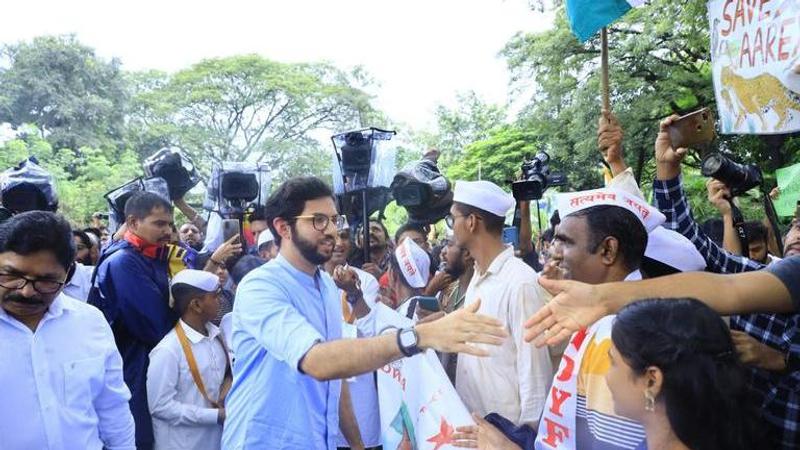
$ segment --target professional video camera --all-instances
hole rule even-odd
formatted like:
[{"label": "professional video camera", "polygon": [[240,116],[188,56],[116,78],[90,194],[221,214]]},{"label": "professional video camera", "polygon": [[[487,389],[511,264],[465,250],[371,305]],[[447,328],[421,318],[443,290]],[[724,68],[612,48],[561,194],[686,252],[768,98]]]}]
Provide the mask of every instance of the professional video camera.
[{"label": "professional video camera", "polygon": [[190,158],[177,148],[170,147],[160,149],[160,150],[146,159],[143,164],[144,173],[148,177],[159,177],[165,180],[169,188],[169,193],[172,200],[181,198],[190,190],[199,183],[200,178],[194,165]]},{"label": "professional video camera", "polygon": [[395,163],[396,149],[387,145],[397,132],[372,127],[338,134],[331,137],[334,148],[334,154],[332,164],[332,182],[340,213],[346,216],[351,226],[364,225],[364,244],[365,261],[369,253],[368,236],[369,218],[372,213],[380,210],[380,216],[391,199],[391,193],[389,187],[396,172]]},{"label": "professional video camera", "polygon": [[0,174],[0,201],[5,210],[4,215],[11,215],[33,210],[50,211],[56,211],[58,207],[58,199],[52,175],[39,165],[37,159],[32,157],[23,161],[15,167],[9,169]]},{"label": "professional video camera", "polygon": [[545,151],[539,151],[533,158],[524,160],[521,167],[522,171],[522,180],[518,181],[512,183],[512,191],[514,198],[518,201],[540,200],[547,189],[551,186],[565,186],[568,180],[564,174],[556,172],[551,173],[549,165],[550,157]]},{"label": "professional video camera", "polygon": [[732,196],[739,196],[754,188],[761,186],[763,181],[763,177],[761,171],[758,166],[752,164],[746,165],[737,163],[720,153],[711,153],[703,159],[701,171],[703,175],[714,178],[724,183],[730,190]]},{"label": "professional video camera", "polygon": [[170,202],[170,195],[168,185],[166,181],[159,177],[144,178],[138,177],[108,192],[104,196],[109,206],[109,227],[113,233],[125,222],[125,216],[124,211],[126,203],[134,193],[143,191],[157,194],[166,200]]},{"label": "professional video camera", "polygon": [[225,162],[213,166],[206,197],[203,206],[207,210],[217,212],[225,218],[236,218],[243,215],[245,211],[259,205],[263,206],[268,198],[271,186],[271,179],[268,166],[262,164],[239,162]]},{"label": "professional video camera", "polygon": [[436,163],[428,159],[421,160],[412,162],[396,175],[391,185],[392,194],[397,204],[407,210],[409,217],[409,223],[425,225],[435,223],[444,218],[448,213],[453,201],[453,193],[449,182],[440,171]]}]

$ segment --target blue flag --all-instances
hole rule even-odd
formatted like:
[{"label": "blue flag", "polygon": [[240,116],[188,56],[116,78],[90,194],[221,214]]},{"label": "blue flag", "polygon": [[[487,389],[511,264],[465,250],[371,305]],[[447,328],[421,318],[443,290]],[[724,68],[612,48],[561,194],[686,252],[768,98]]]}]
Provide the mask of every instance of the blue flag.
[{"label": "blue flag", "polygon": [[593,36],[599,31],[621,17],[633,7],[643,4],[643,0],[567,0],[566,11],[573,33],[579,38],[581,42],[584,42]]}]

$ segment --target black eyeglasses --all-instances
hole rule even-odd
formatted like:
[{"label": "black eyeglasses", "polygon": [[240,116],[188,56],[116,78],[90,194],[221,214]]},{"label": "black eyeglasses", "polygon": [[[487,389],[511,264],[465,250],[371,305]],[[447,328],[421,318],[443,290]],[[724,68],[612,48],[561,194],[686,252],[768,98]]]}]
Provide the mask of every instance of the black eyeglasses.
[{"label": "black eyeglasses", "polygon": [[346,217],[341,215],[328,216],[323,214],[313,214],[311,215],[307,215],[295,216],[294,219],[305,219],[312,220],[313,227],[318,231],[325,231],[330,223],[333,222],[337,230],[343,230],[347,224]]},{"label": "black eyeglasses", "polygon": [[34,290],[41,294],[52,294],[58,292],[66,282],[66,280],[62,282],[45,279],[33,279],[22,276],[3,273],[0,273],[0,286],[7,289],[20,290],[24,288],[30,282],[33,286]]},{"label": "black eyeglasses", "polygon": [[[455,220],[455,218],[460,217],[467,217],[470,215],[460,215],[456,216],[452,214],[447,214],[444,219],[446,224],[448,228],[453,229]],[[475,216],[478,217],[480,216]]]}]

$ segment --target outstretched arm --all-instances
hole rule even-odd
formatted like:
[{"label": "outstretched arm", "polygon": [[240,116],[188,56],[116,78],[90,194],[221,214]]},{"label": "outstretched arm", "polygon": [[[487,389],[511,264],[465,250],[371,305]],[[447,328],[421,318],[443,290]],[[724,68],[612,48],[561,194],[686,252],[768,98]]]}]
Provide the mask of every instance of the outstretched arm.
[{"label": "outstretched arm", "polygon": [[[527,329],[526,341],[536,340],[536,345],[555,345],[568,339],[572,333],[589,326],[604,316],[613,314],[626,305],[640,299],[651,298],[671,298],[690,297],[702,301],[721,314],[726,315],[760,312],[793,312],[796,308],[797,292],[790,293],[790,288],[785,280],[767,270],[733,275],[721,275],[702,272],[690,272],[636,282],[622,282],[594,285],[570,281],[555,281],[540,278],[540,284],[556,296],[528,320],[525,325]],[[800,264],[796,258],[794,265]]]}]

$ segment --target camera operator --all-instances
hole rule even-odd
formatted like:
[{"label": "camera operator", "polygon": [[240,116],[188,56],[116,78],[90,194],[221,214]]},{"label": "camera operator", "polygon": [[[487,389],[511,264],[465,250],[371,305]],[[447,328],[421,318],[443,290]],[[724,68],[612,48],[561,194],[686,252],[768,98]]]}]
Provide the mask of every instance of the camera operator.
[{"label": "camera operator", "polygon": [[89,297],[89,303],[99,308],[111,325],[117,345],[123,360],[124,379],[132,393],[130,405],[136,425],[136,444],[139,449],[151,448],[153,444],[153,432],[146,391],[146,375],[149,362],[148,354],[173,327],[178,318],[169,305],[168,255],[173,223],[173,209],[171,204],[160,196],[149,192],[136,192],[125,203],[125,229],[122,239],[111,244],[102,255],[94,275],[94,281]]},{"label": "camera operator", "polygon": [[[800,406],[800,368],[789,368],[785,362],[794,358],[800,358],[800,315],[753,314],[731,317],[731,326],[742,361],[752,367],[752,387],[761,398],[762,417],[776,429],[771,435],[774,439],[774,445],[797,442],[800,436],[796,426],[786,426]],[[760,270],[766,267],[759,262],[727,252],[706,236],[694,220],[681,182],[681,162],[688,149],[673,149],[668,128],[678,116],[672,116],[660,122],[660,130],[655,145],[657,170],[654,188],[656,206],[667,218],[666,226],[682,234],[692,242],[707,262],[707,270],[718,273],[733,273]],[[784,253],[787,257],[800,254],[800,226],[795,222],[787,235]],[[725,194],[721,188],[715,191],[715,198]]]}]

